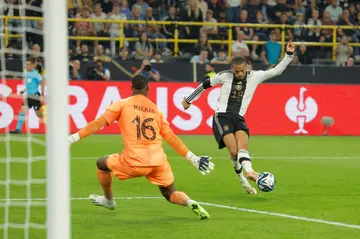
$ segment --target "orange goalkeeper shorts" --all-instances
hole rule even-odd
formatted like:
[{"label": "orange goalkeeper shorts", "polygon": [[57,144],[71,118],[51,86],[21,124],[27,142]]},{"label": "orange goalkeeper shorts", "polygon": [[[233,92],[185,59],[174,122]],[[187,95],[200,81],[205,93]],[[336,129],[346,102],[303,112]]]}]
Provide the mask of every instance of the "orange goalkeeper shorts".
[{"label": "orange goalkeeper shorts", "polygon": [[166,187],[170,185],[174,182],[174,176],[170,165],[166,160],[166,164],[158,166],[130,166],[122,154],[118,153],[119,154],[114,154],[110,155],[107,159],[107,166],[119,180],[124,180],[132,178],[140,177],[145,176],[152,184],[163,187]]}]

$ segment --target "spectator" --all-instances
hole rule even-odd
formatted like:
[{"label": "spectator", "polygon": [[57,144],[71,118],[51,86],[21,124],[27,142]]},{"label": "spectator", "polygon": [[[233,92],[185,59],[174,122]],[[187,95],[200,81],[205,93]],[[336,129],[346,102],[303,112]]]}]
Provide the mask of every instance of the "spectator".
[{"label": "spectator", "polygon": [[[332,41],[332,37],[333,31],[332,29],[322,29],[321,31],[320,42],[330,42]],[[323,15],[322,24],[325,25],[334,25],[335,23],[331,20],[330,16],[330,12],[326,11],[325,11]]]},{"label": "spectator", "polygon": [[[354,34],[354,36],[356,40],[353,42],[360,42],[360,32],[359,28],[360,24],[360,11],[356,13],[358,14],[357,15],[356,24],[355,24],[358,28],[356,30]],[[354,47],[354,54],[356,58],[356,60],[360,60],[360,47]]]},{"label": "spectator", "polygon": [[[307,25],[312,26],[321,26],[322,24],[321,20],[319,18],[319,11],[315,9],[313,9],[312,12],[312,16],[308,21]],[[308,30],[308,39],[309,41],[318,42],[320,38],[321,32],[321,28],[312,28]]]},{"label": "spectator", "polygon": [[297,41],[304,41],[306,37],[306,30],[303,26],[305,25],[304,16],[302,12],[298,12],[296,15],[296,20],[294,24],[294,25],[301,26],[301,27],[293,29],[293,34],[296,42]]},{"label": "spectator", "polygon": [[157,81],[157,82],[160,81],[160,73],[153,67],[152,66],[148,59],[144,59],[142,62],[141,69],[138,70],[133,76],[133,77],[140,74],[140,75],[145,76],[150,82],[150,80]]},{"label": "spectator", "polygon": [[205,64],[210,62],[208,58],[208,53],[207,49],[202,49],[199,55],[196,55],[191,58],[190,63],[194,63]]},{"label": "spectator", "polygon": [[41,55],[41,49],[39,45],[38,44],[34,44],[32,47],[31,53],[31,57],[36,58],[34,59],[39,58],[40,58],[42,62],[44,61],[42,56]]},{"label": "spectator", "polygon": [[[130,24],[130,28],[131,32],[130,33],[132,37],[136,37],[140,36],[141,33],[145,30],[145,26],[143,24],[139,24],[137,23],[135,24]],[[132,15],[130,19],[128,20],[143,20],[145,19],[141,17],[141,7],[136,5],[137,6],[133,6],[132,11]]]},{"label": "spectator", "polygon": [[117,60],[124,61],[128,60],[129,58],[129,53],[128,48],[124,47],[123,46],[120,50],[119,55],[117,59]]},{"label": "spectator", "polygon": [[260,9],[261,12],[264,18],[264,20],[266,23],[270,23],[271,21],[271,17],[272,19],[274,14],[272,9],[268,4],[268,0],[261,0]]},{"label": "spectator", "polygon": [[272,31],[270,35],[270,41],[269,41],[265,44],[264,49],[262,53],[262,58],[264,62],[265,65],[273,65],[277,64],[281,55],[281,45],[276,41],[277,35],[278,34],[274,31]]},{"label": "spectator", "polygon": [[[166,38],[174,38],[175,34],[175,25],[173,24],[164,24],[162,28],[162,32],[164,33]],[[164,18],[163,22],[164,21],[175,22],[180,20],[180,18],[176,16],[176,9],[174,6],[170,6],[168,10],[168,16]],[[168,47],[171,49],[175,48],[174,47],[174,44],[172,43],[168,43]]]},{"label": "spectator", "polygon": [[343,11],[341,7],[337,5],[337,0],[331,0],[331,5],[330,5],[327,7],[326,7],[325,11],[329,12],[331,20],[336,23],[339,21],[340,16],[341,16]]},{"label": "spectator", "polygon": [[353,48],[349,45],[347,36],[343,36],[341,40],[340,45],[336,47],[336,54],[337,56],[336,61],[336,65],[339,66],[346,66],[350,57],[353,53]]},{"label": "spectator", "polygon": [[105,68],[104,67],[104,62],[100,59],[99,59],[95,61],[95,65],[94,66],[90,66],[87,70],[87,79],[90,80],[102,80],[106,81],[110,80],[110,73],[109,69]]},{"label": "spectator", "polygon": [[218,19],[219,15],[220,12],[224,11],[224,8],[220,5],[218,0],[210,0],[208,3],[208,10],[212,10],[213,14],[213,17],[216,19]]},{"label": "spectator", "polygon": [[[355,34],[354,30],[348,29],[344,29],[338,28],[338,35],[340,40],[343,36],[347,36],[349,40],[355,41],[356,43],[357,39],[357,38]],[[348,10],[344,10],[341,18],[338,23],[339,25],[348,26],[354,26],[355,22],[350,19],[350,13]]]},{"label": "spectator", "polygon": [[133,8],[135,7],[139,7],[140,9],[140,14],[142,18],[145,18],[147,8],[149,8],[149,5],[145,2],[143,1],[145,0],[136,0],[136,2],[133,6]]},{"label": "spectator", "polygon": [[[124,29],[120,29],[120,23],[110,23],[106,25],[105,32],[109,32],[111,38],[115,38],[124,37]],[[113,11],[109,16],[109,20],[120,21],[118,20],[123,20],[123,21],[127,20],[126,16],[125,15],[120,13],[120,9],[119,5],[113,5]],[[115,40],[111,40],[111,52],[112,56],[115,56],[116,54],[116,45],[117,41]],[[128,42],[124,40],[123,43],[123,44],[126,48],[128,46]],[[124,28],[126,28],[128,27],[126,23],[123,24]]]},{"label": "spectator", "polygon": [[[165,39],[166,37],[161,33],[160,32],[160,25],[147,23],[147,33],[150,38],[152,38]],[[147,7],[145,19],[147,21],[156,21],[156,20],[153,16],[153,10],[150,6],[148,9]],[[166,46],[167,48],[167,43],[165,42],[156,42],[156,49],[159,50],[165,50]]]},{"label": "spectator", "polygon": [[[76,36],[92,36],[93,34],[93,28],[91,23],[89,22],[83,21],[85,22],[75,22],[75,32]],[[81,12],[76,15],[76,18],[80,19],[78,18],[90,19],[90,8],[87,6],[86,6],[81,9]],[[78,50],[79,50],[81,41],[77,39],[76,44]]]},{"label": "spectator", "polygon": [[73,46],[69,46],[68,53],[68,57],[70,62],[78,59],[78,57],[75,50]]},{"label": "spectator", "polygon": [[356,22],[357,20],[357,12],[355,6],[355,4],[350,4],[348,8],[348,10],[350,14],[350,21],[352,22]]},{"label": "spectator", "polygon": [[104,53],[104,49],[102,45],[100,44],[99,43],[96,47],[96,52],[94,57],[93,58],[94,61],[102,60],[100,61],[104,62],[111,62],[111,61],[110,57],[106,56]]},{"label": "spectator", "polygon": [[219,53],[218,51],[218,56],[214,58],[211,60],[211,64],[229,64],[231,59],[227,56],[225,51],[224,49],[220,49]]},{"label": "spectator", "polygon": [[232,45],[232,55],[235,56],[241,56],[248,57],[249,55],[249,49],[247,45],[244,41],[245,39],[245,35],[243,31],[239,31],[237,34],[237,39]]},{"label": "spectator", "polygon": [[[187,7],[186,6],[186,11],[185,16],[181,19],[182,21],[199,22],[203,22],[203,18],[198,1],[196,0],[189,0],[189,3]],[[200,26],[185,26],[185,38],[188,39],[198,39],[199,37]],[[191,49],[186,49],[189,50]]]},{"label": "spectator", "polygon": [[[255,41],[268,41],[268,38],[265,31],[267,31],[263,28],[254,28],[254,35],[252,40]],[[254,61],[255,60],[259,59],[259,54],[261,54],[261,50],[262,49],[258,48],[258,44],[252,44],[252,50],[251,57]],[[255,23],[258,24],[264,24],[266,23],[264,19],[264,17],[261,11],[259,10],[256,15],[256,19]]]},{"label": "spectator", "polygon": [[[280,20],[276,22],[276,24],[285,25],[291,25],[291,23],[289,22],[287,14],[283,13],[280,18]],[[292,40],[294,39],[294,35],[293,34],[292,29],[289,28],[285,28],[286,33],[285,38],[288,42],[288,40]],[[281,32],[282,28],[277,28],[276,30],[277,34],[277,38],[280,39],[281,36]]]},{"label": "spectator", "polygon": [[157,51],[155,54],[153,59],[151,59],[150,63],[164,63],[162,59],[162,57],[161,52]]},{"label": "spectator", "polygon": [[88,62],[92,60],[93,58],[93,56],[89,54],[89,52],[88,45],[86,44],[82,44],[81,47],[80,53],[77,58],[82,62]]},{"label": "spectator", "polygon": [[240,6],[242,1],[240,0],[226,0],[226,10],[227,22],[238,22],[239,17],[240,13]]},{"label": "spectator", "polygon": [[137,60],[141,60],[151,58],[153,55],[153,47],[151,43],[149,41],[146,33],[144,31],[140,36],[138,42],[136,42],[135,49],[135,59]]},{"label": "spectator", "polygon": [[[207,26],[203,26],[201,30],[206,33],[210,39],[216,39],[217,37],[218,31],[218,27],[215,25],[212,26],[208,25]],[[217,23],[217,20],[213,18],[213,11],[209,9],[208,9],[206,13],[206,17],[204,21],[206,23]]]},{"label": "spectator", "polygon": [[17,55],[15,53],[14,55],[14,51],[12,47],[13,46],[8,46],[5,50],[5,59],[8,60],[13,60],[18,59]]},{"label": "spectator", "polygon": [[216,75],[216,74],[215,70],[214,65],[210,64],[212,63],[209,63],[205,64],[205,70],[206,74],[204,76],[203,82],[204,81],[211,78],[212,77]]},{"label": "spectator", "polygon": [[[243,27],[236,27],[235,35],[236,34],[240,31],[240,30],[244,32],[244,40],[250,40],[252,39],[254,35],[254,31],[253,28]],[[247,10],[242,10],[240,16],[240,23],[245,24],[249,22],[248,19],[248,14]]]},{"label": "spectator", "polygon": [[199,38],[197,43],[194,46],[194,52],[196,55],[200,54],[201,49],[207,49],[208,53],[209,53],[209,57],[212,58],[213,52],[212,46],[211,45],[208,40],[207,33],[203,32],[200,33],[200,38]]},{"label": "spectator", "polygon": [[113,6],[113,2],[110,0],[100,0],[97,2],[101,3],[102,8],[105,14],[110,14],[112,12]]},{"label": "spectator", "polygon": [[[105,20],[107,19],[107,15],[104,13],[100,3],[97,3],[95,6],[95,11],[92,15],[91,13],[91,19],[98,20]],[[98,36],[104,36],[105,27],[105,23],[103,22],[94,22],[93,25],[93,32]]]},{"label": "spectator", "polygon": [[203,18],[206,14],[208,9],[208,5],[206,1],[202,0],[197,0],[199,4],[199,7],[201,11]]},{"label": "spectator", "polygon": [[[218,29],[219,33],[218,36],[219,40],[227,41],[228,39],[228,27],[224,26],[219,26]],[[218,22],[220,23],[224,23],[226,22],[226,18],[225,11],[224,13],[223,11],[219,13]],[[221,48],[225,48],[227,45],[225,42],[219,45],[220,50]]]},{"label": "spectator", "polygon": [[132,14],[129,8],[129,5],[128,0],[121,0],[120,5],[120,13],[123,14],[128,18],[126,19],[130,19]]},{"label": "spectator", "polygon": [[258,0],[249,0],[251,1],[247,1],[250,3],[246,5],[245,9],[247,10],[248,16],[248,22],[250,22],[252,23],[256,21],[257,12],[260,10],[260,6],[259,5]]},{"label": "spectator", "polygon": [[82,78],[79,72],[80,68],[80,64],[81,64],[79,60],[73,60],[75,61],[70,61],[69,64],[69,79],[72,80],[81,80]]},{"label": "spectator", "polygon": [[301,44],[298,49],[298,53],[297,54],[299,62],[303,65],[309,65],[313,63],[313,61],[312,57],[307,50],[307,49],[306,45],[302,44]]},{"label": "spectator", "polygon": [[285,14],[286,15],[289,11],[290,13],[291,9],[289,9],[286,3],[286,0],[278,0],[278,2],[276,6],[274,7],[275,15],[274,17],[278,19],[275,19],[275,23],[276,22],[280,21],[281,17]]}]

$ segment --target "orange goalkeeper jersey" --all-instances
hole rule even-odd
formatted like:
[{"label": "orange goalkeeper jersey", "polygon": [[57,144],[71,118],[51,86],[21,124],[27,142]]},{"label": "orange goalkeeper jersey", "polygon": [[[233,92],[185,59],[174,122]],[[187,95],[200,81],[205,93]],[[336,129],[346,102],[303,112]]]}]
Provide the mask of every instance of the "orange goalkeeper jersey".
[{"label": "orange goalkeeper jersey", "polygon": [[110,105],[102,116],[106,120],[108,125],[110,125],[115,121],[117,121],[122,133],[124,148],[122,152],[124,157],[131,166],[157,166],[162,165],[168,161],[162,145],[162,137],[171,130],[167,121],[154,103],[146,97],[142,95],[136,95],[115,102]]}]

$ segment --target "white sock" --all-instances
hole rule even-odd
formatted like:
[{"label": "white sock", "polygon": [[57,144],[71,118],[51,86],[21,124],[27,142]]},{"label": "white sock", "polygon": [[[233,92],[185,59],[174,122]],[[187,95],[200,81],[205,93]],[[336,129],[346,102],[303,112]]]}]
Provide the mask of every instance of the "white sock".
[{"label": "white sock", "polygon": [[240,163],[238,162],[237,157],[230,157],[231,160],[234,168],[236,170],[240,170],[242,167]]},{"label": "white sock", "polygon": [[186,201],[186,206],[189,207],[191,203],[196,202],[194,200],[190,199]]},{"label": "white sock", "polygon": [[240,149],[238,152],[237,156],[239,163],[241,160],[241,164],[245,171],[248,172],[254,172],[254,170],[252,168],[251,158],[248,151],[244,149]]},{"label": "white sock", "polygon": [[244,160],[242,163],[242,165],[245,171],[248,172],[254,172],[254,170],[253,170],[251,161],[247,160]]}]

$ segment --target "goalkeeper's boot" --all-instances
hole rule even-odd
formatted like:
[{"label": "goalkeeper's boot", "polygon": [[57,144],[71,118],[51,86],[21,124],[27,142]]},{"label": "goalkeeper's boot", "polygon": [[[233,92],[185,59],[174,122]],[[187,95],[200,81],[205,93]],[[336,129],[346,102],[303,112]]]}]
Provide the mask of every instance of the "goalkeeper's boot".
[{"label": "goalkeeper's boot", "polygon": [[246,172],[246,178],[252,181],[257,182],[258,178],[259,178],[259,174],[255,172]]},{"label": "goalkeeper's boot", "polygon": [[188,206],[193,212],[199,216],[201,220],[210,219],[210,216],[208,212],[201,206],[200,206],[198,202],[194,201],[192,201]]},{"label": "goalkeeper's boot", "polygon": [[21,134],[21,131],[17,129],[10,131],[10,134]]},{"label": "goalkeeper's boot", "polygon": [[110,210],[115,210],[116,206],[116,203],[113,199],[112,201],[105,198],[105,196],[102,196],[91,194],[89,197],[93,204],[97,206],[101,206],[106,208]]}]

